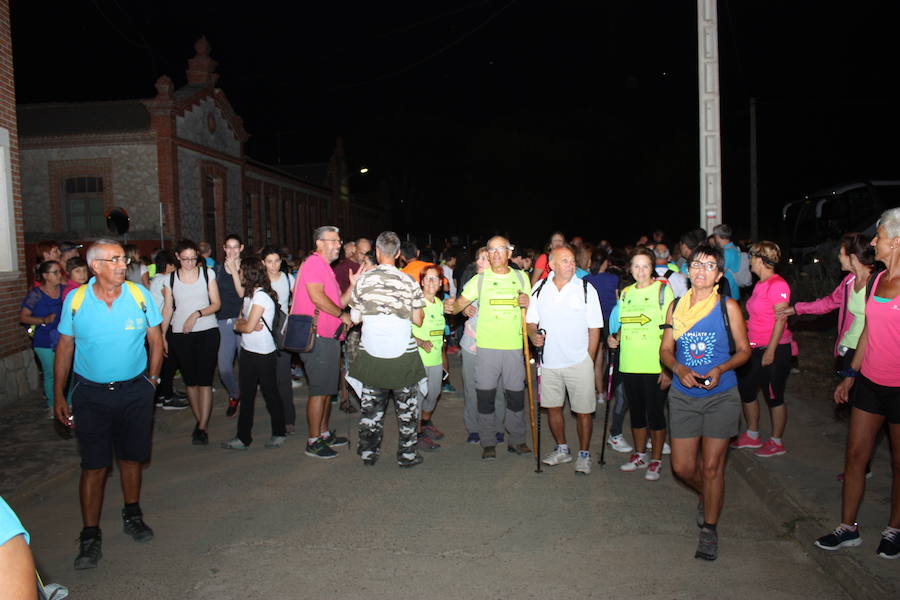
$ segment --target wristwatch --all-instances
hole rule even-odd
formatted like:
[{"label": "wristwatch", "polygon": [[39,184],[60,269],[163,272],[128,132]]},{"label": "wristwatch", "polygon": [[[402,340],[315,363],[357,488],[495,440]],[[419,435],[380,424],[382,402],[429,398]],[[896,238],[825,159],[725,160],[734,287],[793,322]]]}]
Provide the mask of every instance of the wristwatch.
[{"label": "wristwatch", "polygon": [[156,375],[147,375],[147,378],[157,384],[161,383],[161,377]]},{"label": "wristwatch", "polygon": [[839,376],[846,377],[855,378],[860,375],[859,371],[851,368],[846,368],[848,369],[840,370],[837,372]]}]

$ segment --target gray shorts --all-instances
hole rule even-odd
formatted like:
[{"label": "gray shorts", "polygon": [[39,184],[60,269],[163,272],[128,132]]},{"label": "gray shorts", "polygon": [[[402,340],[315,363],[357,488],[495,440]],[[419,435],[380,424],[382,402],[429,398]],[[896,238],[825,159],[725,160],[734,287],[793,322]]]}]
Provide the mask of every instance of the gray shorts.
[{"label": "gray shorts", "polygon": [[338,393],[340,358],[341,345],[339,341],[332,338],[317,337],[312,352],[299,354],[304,364],[304,369],[307,375],[309,386],[308,395],[313,396],[330,396]]},{"label": "gray shorts", "polygon": [[720,439],[727,439],[738,435],[741,411],[740,396],[737,385],[722,392],[698,398],[685,394],[673,385],[668,394],[669,408],[669,433],[672,438],[691,438],[704,437]]},{"label": "gray shorts", "polygon": [[525,386],[524,356],[522,350],[502,350],[477,347],[475,359],[475,385],[477,390],[489,390],[496,389],[501,382],[506,391],[522,391]]}]

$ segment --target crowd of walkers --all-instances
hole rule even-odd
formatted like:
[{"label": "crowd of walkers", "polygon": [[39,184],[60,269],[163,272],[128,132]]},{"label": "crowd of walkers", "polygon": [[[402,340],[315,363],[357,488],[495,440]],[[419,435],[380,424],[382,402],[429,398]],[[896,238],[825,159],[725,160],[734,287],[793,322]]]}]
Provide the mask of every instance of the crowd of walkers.
[{"label": "crowd of walkers", "polygon": [[[501,235],[469,248],[422,248],[386,230],[374,239],[342,240],[338,227],[316,228],[312,252],[294,256],[279,246],[249,249],[236,234],[226,237],[217,263],[207,245],[186,240],[143,261],[136,248],[101,239],[81,259],[78,244],[40,244],[34,284],[23,299],[20,320],[30,328],[51,416],[76,429],[82,453],[82,531],[76,568],[95,567],[100,557],[100,473],[111,467],[114,447],[123,483],[125,530],[140,542],[153,537],[139,506],[141,463],[149,457],[153,402],[163,410],[191,409],[195,423],[190,443],[208,445],[216,373],[227,398],[225,417],[237,417],[235,435],[220,444],[226,450],[246,450],[253,445],[255,397],[261,391],[271,422],[265,448],[278,449],[303,428],[297,426],[294,399],[300,372],[306,378],[306,456],[331,460],[350,441],[329,427],[333,400],[347,413],[359,412],[357,454],[366,466],[380,459],[386,407],[392,398],[400,432],[395,460],[404,469],[423,463],[423,452],[439,450],[444,435],[434,419],[442,392],[450,389],[448,355],[461,354],[466,442],[480,445],[482,460],[496,460],[498,446],[517,456],[533,455],[527,435],[543,408],[555,445],[540,461],[549,468],[572,462],[578,476],[592,473],[591,443],[598,405],[605,408],[602,445],[625,455],[620,471],[659,480],[669,455],[673,474],[697,494],[698,558],[715,561],[718,551],[718,522],[724,499],[724,467],[728,447],[771,460],[787,453],[788,410],[784,392],[796,350],[788,319],[794,315],[839,312],[835,355],[842,379],[834,394],[835,403],[851,405],[840,526],[814,543],[827,551],[861,543],[858,514],[875,440],[886,423],[893,448],[900,448],[900,386],[896,366],[900,348],[900,208],[882,214],[874,239],[851,233],[841,239],[838,260],[847,275],[829,296],[810,302],[793,302],[790,284],[779,272],[783,257],[779,244],[763,240],[739,248],[728,225],[689,231],[673,242],[660,230],[623,249],[554,232],[540,251],[523,250]],[[884,558],[900,557],[900,460],[895,452],[892,509],[877,552]],[[576,421],[578,452],[567,445],[564,407],[567,399]],[[536,358],[538,409],[534,411],[528,357]],[[760,401],[768,408],[770,436],[761,436]],[[286,340],[299,330],[305,337],[301,348]],[[623,432],[625,414],[630,414],[630,440]],[[174,383],[179,373],[186,393],[176,392]],[[113,370],[103,356],[121,357]]]}]

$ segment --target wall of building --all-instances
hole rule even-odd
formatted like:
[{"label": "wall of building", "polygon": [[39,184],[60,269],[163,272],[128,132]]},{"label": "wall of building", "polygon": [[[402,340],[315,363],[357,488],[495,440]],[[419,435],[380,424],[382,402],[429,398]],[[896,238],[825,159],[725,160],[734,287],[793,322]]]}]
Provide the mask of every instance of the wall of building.
[{"label": "wall of building", "polygon": [[[241,164],[216,159],[206,154],[182,147],[178,147],[177,154],[180,212],[181,210],[181,237],[199,242],[205,238],[202,219],[203,213],[202,180],[204,164],[214,163],[227,171],[225,184],[226,230],[239,222],[238,218],[241,194]],[[224,237],[229,231],[218,232],[220,239]],[[232,210],[232,203],[237,204]]]},{"label": "wall of building", "polygon": [[19,307],[27,286],[25,271],[19,148],[16,118],[15,82],[11,41],[9,6],[8,0],[0,0],[0,129],[2,133],[2,155],[0,159],[1,178],[0,192],[4,214],[0,216],[0,227],[4,227],[4,246],[0,251],[3,255],[0,265],[0,405],[36,390],[38,382],[37,370],[29,340],[18,321]]},{"label": "wall of building", "polygon": [[207,97],[189,109],[182,115],[176,116],[176,134],[180,138],[231,156],[239,157],[241,153],[241,145],[236,136],[229,126],[226,117],[216,105],[213,98]]},{"label": "wall of building", "polygon": [[45,238],[57,239],[61,237],[82,240],[108,232],[66,231],[64,200],[61,195],[64,180],[68,177],[83,176],[100,176],[104,178],[104,195],[108,206],[122,207],[128,212],[131,220],[129,237],[159,237],[159,198],[156,145],[148,142],[138,143],[51,147],[25,140],[21,154],[23,168],[22,193],[24,204],[27,208],[24,224],[27,240],[34,241]]}]

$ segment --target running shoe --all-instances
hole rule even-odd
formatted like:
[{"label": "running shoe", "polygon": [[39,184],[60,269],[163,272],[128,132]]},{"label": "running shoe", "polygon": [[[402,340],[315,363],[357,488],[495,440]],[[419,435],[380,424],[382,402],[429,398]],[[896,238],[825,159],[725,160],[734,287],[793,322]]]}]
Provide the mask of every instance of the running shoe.
[{"label": "running shoe", "polygon": [[466,442],[470,444],[476,444],[480,443],[480,434],[476,432],[474,433],[469,433]]},{"label": "running shoe", "polygon": [[659,460],[651,460],[648,465],[647,470],[645,474],[645,479],[649,481],[655,481],[659,479],[661,470],[662,462]]},{"label": "running shoe", "polygon": [[632,446],[628,444],[623,435],[620,434],[615,436],[609,436],[607,442],[612,449],[618,452],[623,453],[629,453],[633,451]]},{"label": "running shoe", "polygon": [[286,436],[273,436],[265,443],[265,447],[269,449],[274,449],[281,448],[286,442]]},{"label": "running shoe", "polygon": [[[666,442],[664,442],[663,455],[671,455],[671,449],[670,445]],[[652,440],[648,438],[646,446],[646,452],[652,452]]]},{"label": "running shoe", "polygon": [[772,457],[782,455],[786,453],[786,451],[783,444],[776,443],[769,439],[764,443],[762,447],[756,450],[754,454],[759,457]]},{"label": "running shoe", "polygon": [[322,438],[317,438],[313,444],[307,444],[305,451],[306,455],[314,458],[325,459],[333,459],[338,455]]},{"label": "running shoe", "polygon": [[895,559],[900,558],[900,530],[893,528],[887,528],[881,532],[882,538],[876,552],[878,556],[887,559]]},{"label": "running shoe", "polygon": [[700,531],[697,549],[695,553],[695,558],[711,561],[717,560],[717,532],[703,527]]},{"label": "running shoe", "polygon": [[510,444],[506,447],[509,453],[513,453],[520,456],[532,453],[530,449],[524,442],[519,444]]},{"label": "running shoe", "polygon": [[208,445],[208,435],[206,431],[198,428],[200,427],[196,427],[192,434],[192,445]]},{"label": "running shoe", "polygon": [[132,537],[136,542],[144,542],[152,540],[154,536],[153,530],[144,523],[141,513],[130,515],[126,514],[126,508],[122,510],[123,528],[124,532]]},{"label": "running shoe", "polygon": [[441,446],[428,436],[424,434],[420,434],[417,440],[417,444],[419,449],[425,451],[433,451],[439,449]]},{"label": "running shoe", "polygon": [[589,453],[580,453],[576,459],[575,464],[575,473],[578,474],[587,475],[591,473],[591,457]]},{"label": "running shoe", "polygon": [[102,541],[101,534],[98,532],[95,536],[87,538],[79,537],[79,553],[74,562],[74,569],[79,570],[88,569],[97,567],[99,561],[102,557]]},{"label": "running shoe", "polygon": [[573,459],[571,453],[568,449],[562,450],[557,446],[554,450],[549,453],[542,459],[542,463],[552,467],[560,464],[572,462]]},{"label": "running shoe", "polygon": [[234,450],[246,450],[250,447],[246,445],[238,438],[236,437],[232,439],[222,443],[221,446],[223,449]]},{"label": "running shoe", "polygon": [[629,461],[620,466],[620,470],[624,472],[632,472],[641,469],[648,469],[647,455],[645,454],[635,452],[631,454]]},{"label": "running shoe", "polygon": [[433,440],[438,440],[443,439],[444,433],[437,429],[433,424],[423,426],[423,431],[427,436]]},{"label": "running shoe", "polygon": [[348,444],[348,438],[341,436],[336,435],[336,430],[329,430],[327,438],[325,435],[321,438],[325,443],[331,447],[337,447],[344,446]]},{"label": "running shoe", "polygon": [[448,381],[449,382],[444,382],[442,385],[442,391],[447,392],[456,392],[456,388]]},{"label": "running shoe", "polygon": [[484,447],[482,450],[482,460],[492,460],[496,459],[496,451],[495,447],[491,446],[489,447]]},{"label": "running shoe", "polygon": [[755,439],[750,437],[746,432],[740,434],[736,440],[730,444],[730,447],[734,449],[755,449],[762,448],[763,444],[762,440],[758,438]]},{"label": "running shoe", "polygon": [[239,405],[239,398],[229,397],[228,400],[228,404],[226,410],[226,417],[233,417],[236,413],[238,409]]},{"label": "running shoe", "polygon": [[859,546],[862,542],[859,529],[853,530],[841,525],[831,533],[817,539],[813,544],[822,549],[832,551],[837,550],[843,547],[852,547]]},{"label": "running shoe", "polygon": [[399,468],[411,468],[416,466],[422,463],[424,459],[421,455],[417,454],[415,458],[409,461],[402,462],[398,462]]},{"label": "running shoe", "polygon": [[162,410],[183,410],[189,408],[190,404],[187,400],[174,397],[164,398],[161,406]]}]

